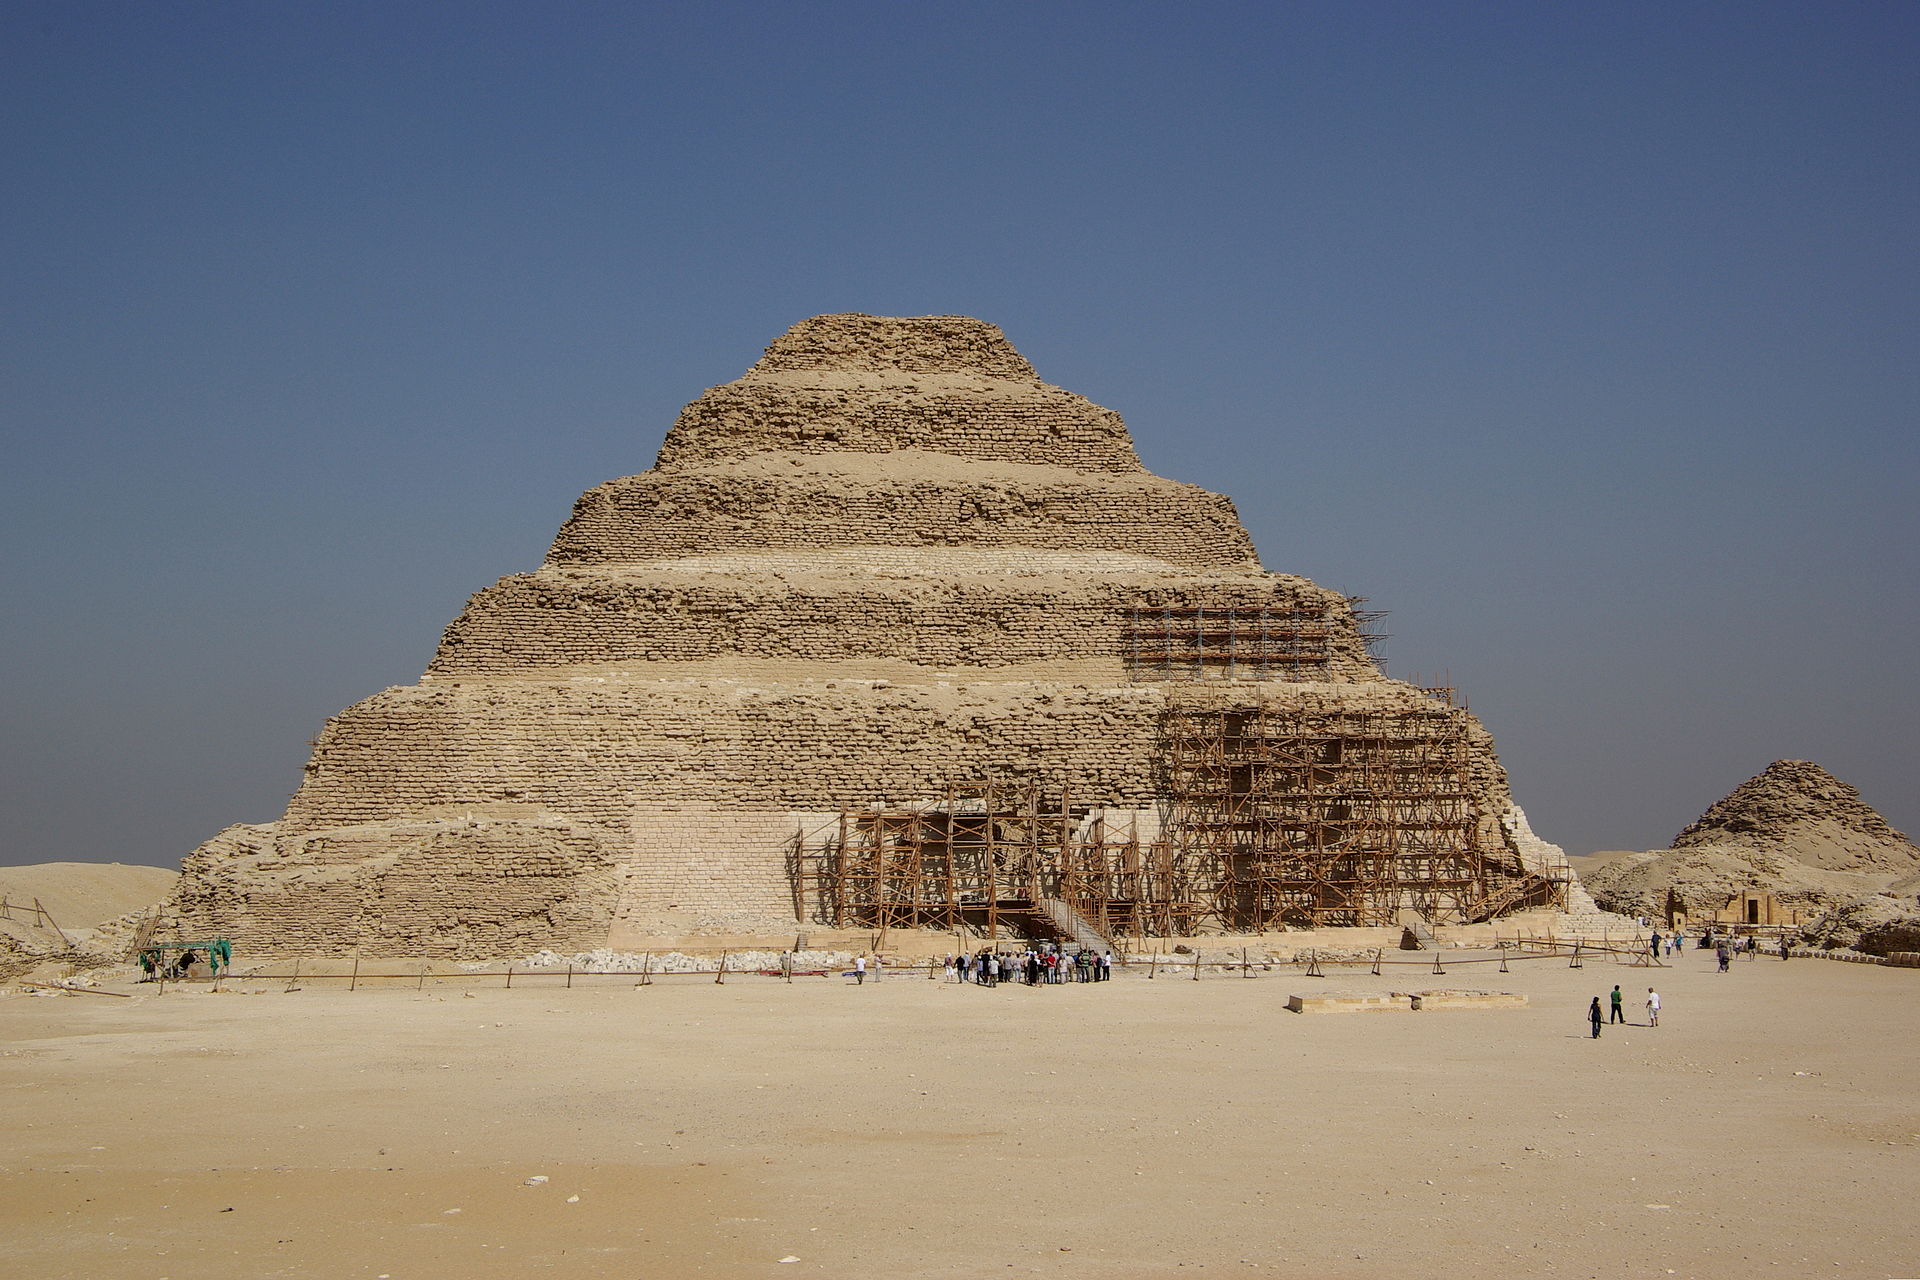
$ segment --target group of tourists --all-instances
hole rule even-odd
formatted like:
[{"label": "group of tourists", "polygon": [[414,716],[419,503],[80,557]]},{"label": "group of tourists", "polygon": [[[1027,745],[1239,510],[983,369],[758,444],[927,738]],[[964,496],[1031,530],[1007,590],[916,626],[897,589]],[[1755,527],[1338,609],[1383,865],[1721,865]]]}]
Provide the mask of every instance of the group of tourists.
[{"label": "group of tourists", "polygon": [[1111,951],[1099,952],[1085,946],[1070,954],[1055,943],[1044,942],[1013,953],[984,948],[974,955],[963,954],[946,956],[945,973],[947,980],[993,987],[1005,982],[1024,982],[1029,986],[1049,985],[1073,982],[1097,982],[1110,980],[1114,958]]},{"label": "group of tourists", "polygon": [[[1608,1024],[1623,1024],[1627,1022],[1624,1011],[1624,995],[1620,984],[1615,984],[1609,996],[1610,1017],[1604,1023],[1600,996],[1593,996],[1588,1012],[1592,1038],[1600,1038],[1602,1026]],[[1658,1026],[1662,999],[1653,988],[1649,987],[1646,994],[1645,1005],[1647,1021],[1645,1025],[1652,1027]]]},{"label": "group of tourists", "polygon": [[[1736,956],[1744,954],[1748,959],[1758,959],[1759,939],[1756,935],[1732,936],[1717,933],[1710,927],[1700,935],[1698,946],[1703,949],[1711,949],[1715,952],[1720,973],[1729,971],[1731,962]],[[1649,956],[1657,960],[1664,955],[1670,957],[1683,949],[1686,940],[1684,932],[1677,929],[1669,936],[1664,937],[1656,928],[1648,939]],[[1791,950],[1784,936],[1780,942],[1782,959],[1787,958]]]},{"label": "group of tourists", "polygon": [[[1758,937],[1753,935],[1749,935],[1744,938],[1731,938],[1723,936],[1714,941],[1719,972],[1729,972],[1732,959],[1739,954],[1745,954],[1750,961],[1758,958]],[[1784,937],[1781,944],[1783,956],[1787,954],[1787,944]]]},{"label": "group of tourists", "polygon": [[1658,959],[1663,955],[1671,956],[1681,951],[1685,941],[1684,931],[1677,929],[1669,936],[1665,937],[1656,929],[1651,932],[1648,943],[1651,958]]}]

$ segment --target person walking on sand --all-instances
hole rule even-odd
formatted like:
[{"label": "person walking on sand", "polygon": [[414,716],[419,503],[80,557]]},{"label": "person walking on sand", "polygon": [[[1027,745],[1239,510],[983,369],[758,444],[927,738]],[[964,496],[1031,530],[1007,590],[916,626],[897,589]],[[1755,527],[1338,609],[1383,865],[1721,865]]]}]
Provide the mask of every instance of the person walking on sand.
[{"label": "person walking on sand", "polygon": [[864,953],[856,957],[854,965],[854,975],[856,979],[856,985],[863,985],[867,972],[867,958]]},{"label": "person walking on sand", "polygon": [[1623,994],[1620,987],[1617,983],[1610,992],[1610,1015],[1609,1022],[1624,1024],[1626,1021],[1623,1010]]},{"label": "person walking on sand", "polygon": [[1603,1015],[1601,1009],[1599,996],[1594,996],[1591,1002],[1588,1014],[1591,1025],[1591,1038],[1600,1038],[1603,1024]]},{"label": "person walking on sand", "polygon": [[1649,986],[1647,991],[1646,1006],[1649,1027],[1658,1027],[1661,999],[1656,990]]},{"label": "person walking on sand", "polygon": [[1649,946],[1651,959],[1658,960],[1661,955],[1662,936],[1656,928],[1650,935]]},{"label": "person walking on sand", "polygon": [[1715,949],[1718,963],[1718,971],[1722,973],[1729,972],[1730,968],[1731,953],[1726,942],[1722,940]]}]

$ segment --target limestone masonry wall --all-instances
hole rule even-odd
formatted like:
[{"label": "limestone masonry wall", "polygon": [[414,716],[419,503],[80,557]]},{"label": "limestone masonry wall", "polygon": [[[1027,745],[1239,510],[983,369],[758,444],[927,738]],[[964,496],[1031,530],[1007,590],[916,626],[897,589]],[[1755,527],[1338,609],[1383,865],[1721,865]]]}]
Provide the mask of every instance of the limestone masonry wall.
[{"label": "limestone masonry wall", "polygon": [[1043,385],[922,389],[819,388],[744,381],[712,389],[684,408],[657,457],[660,467],[777,450],[798,453],[883,453],[912,447],[978,460],[1027,462],[1042,448],[1052,465],[1093,472],[1136,472],[1142,469],[1123,421],[1117,414],[1060,389]]},{"label": "limestone masonry wall", "polygon": [[796,905],[783,877],[767,875],[768,865],[781,862],[797,831],[814,829],[833,818],[832,814],[782,810],[755,811],[734,806],[653,803],[639,807],[633,816],[630,859],[626,864],[622,892],[614,917],[615,928],[664,911],[724,911],[774,917],[792,917]]},{"label": "limestone masonry wall", "polygon": [[1077,590],[976,582],[836,583],[832,590],[768,580],[740,586],[712,573],[705,584],[545,573],[507,578],[475,596],[447,632],[429,671],[436,675],[477,674],[561,666],[703,660],[730,653],[834,661],[862,657],[894,658],[921,665],[986,667],[1092,658],[1122,659],[1132,608],[1185,605],[1286,608],[1303,599],[1332,610],[1339,632],[1328,645],[1333,678],[1377,679],[1343,597],[1307,584],[1295,587],[1266,578],[1225,585],[1217,582],[1137,588],[1095,581],[1076,584]]},{"label": "limestone masonry wall", "polygon": [[[1070,791],[1079,803],[1130,808],[1154,803],[1152,755],[1161,709],[1169,696],[1308,707],[1419,707],[1429,705],[1417,691],[1400,684],[1259,684],[1190,692],[1176,685],[1089,686],[1032,682],[907,685],[851,680],[768,686],[729,680],[640,681],[585,679],[551,683],[475,681],[390,689],[339,714],[321,735],[282,826],[299,833],[507,802],[603,831],[627,832],[638,804],[701,804],[752,810],[820,810],[920,802],[958,778],[1037,778]],[[1504,801],[1504,781],[1476,783]],[[394,744],[432,743],[432,751],[394,750]]]},{"label": "limestone masonry wall", "polygon": [[1033,380],[1037,376],[1031,364],[1012,346],[998,326],[965,316],[884,317],[856,314],[816,316],[795,325],[769,345],[754,369],[764,372],[831,371],[836,373],[898,371],[912,373],[961,373],[986,377]]},{"label": "limestone masonry wall", "polygon": [[232,826],[188,856],[170,913],[193,937],[215,932],[240,940],[247,958],[285,954],[425,955],[476,958],[523,953],[545,945],[596,946],[607,936],[616,899],[615,859],[599,837],[558,822],[416,821],[338,828],[307,837],[272,826]]},{"label": "limestone masonry wall", "polygon": [[1070,785],[1091,802],[1136,802],[1150,795],[1148,755],[1158,698],[1151,689],[1030,685],[973,690],[846,681],[799,687],[755,687],[742,682],[577,682],[547,685],[474,683],[391,689],[341,713],[323,731],[284,822],[294,832],[368,823],[506,799],[610,831],[626,832],[638,802],[702,803],[752,809],[814,809],[907,801],[938,791],[955,775],[1041,776]]},{"label": "limestone masonry wall", "polygon": [[584,494],[553,544],[547,562],[558,565],[635,562],[749,548],[821,548],[872,545],[953,545],[1125,551],[1195,567],[1250,567],[1256,562],[1252,546],[1229,499],[1195,487],[1162,482],[1121,486],[1057,479],[1047,482],[872,479],[859,482],[807,474],[779,477],[651,472],[606,483]]}]

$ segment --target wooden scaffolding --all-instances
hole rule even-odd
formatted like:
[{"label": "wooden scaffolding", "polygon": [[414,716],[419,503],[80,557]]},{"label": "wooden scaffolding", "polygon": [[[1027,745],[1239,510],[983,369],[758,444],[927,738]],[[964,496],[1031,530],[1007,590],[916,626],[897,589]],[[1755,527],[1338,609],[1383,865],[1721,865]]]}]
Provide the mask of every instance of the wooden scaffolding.
[{"label": "wooden scaffolding", "polygon": [[[1123,648],[1129,676],[1136,681],[1255,680],[1313,681],[1327,679],[1332,670],[1334,643],[1345,621],[1334,616],[1334,606],[1322,598],[1236,605],[1142,604],[1131,607],[1123,634]],[[1358,609],[1365,598],[1352,596],[1346,602],[1360,628],[1359,639],[1370,648],[1387,637],[1373,629],[1385,613]]]},{"label": "wooden scaffolding", "polygon": [[1143,840],[1136,817],[1124,832],[1107,830],[1106,811],[1024,779],[955,782],[917,808],[844,810],[828,828],[793,840],[789,870],[799,916],[837,927],[938,929],[996,939],[1010,933],[1086,940],[1398,924],[1409,911],[1430,924],[1467,923],[1534,906],[1565,906],[1567,876],[1530,873],[1484,824],[1470,785],[1470,719],[1439,689],[1426,707],[1312,712],[1253,704],[1223,707],[1174,704],[1163,714],[1157,748],[1158,820]]},{"label": "wooden scaffolding", "polygon": [[1467,716],[1455,707],[1437,704],[1430,708],[1312,712],[1257,706],[1169,709],[1163,720],[1160,763],[1169,830],[1191,862],[1213,868],[1219,924],[1231,932],[1257,932],[1283,926],[1390,926],[1410,910],[1431,923],[1465,923],[1554,894],[1550,882],[1496,863],[1482,843],[1481,820],[1469,786],[1470,746]]},{"label": "wooden scaffolding", "polygon": [[1037,782],[988,780],[950,783],[941,798],[916,809],[843,811],[835,825],[812,839],[795,837],[790,870],[801,916],[839,927],[930,928],[996,938],[1006,933],[1050,933],[1063,938],[1185,935],[1200,928],[1208,905],[1195,895],[1190,854],[1169,840],[1141,840],[1136,829],[1110,833],[1099,810],[1047,793]]}]

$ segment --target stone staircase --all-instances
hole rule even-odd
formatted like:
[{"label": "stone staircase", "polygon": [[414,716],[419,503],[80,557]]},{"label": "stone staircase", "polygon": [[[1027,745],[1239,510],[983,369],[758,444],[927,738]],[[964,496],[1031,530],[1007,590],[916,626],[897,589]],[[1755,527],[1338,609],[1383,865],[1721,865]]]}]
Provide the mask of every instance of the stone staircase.
[{"label": "stone staircase", "polygon": [[1068,941],[1075,949],[1084,948],[1099,952],[1114,951],[1117,957],[1120,953],[1113,942],[1062,899],[1041,897],[1033,900],[1035,913],[1046,919],[1060,937]]}]

